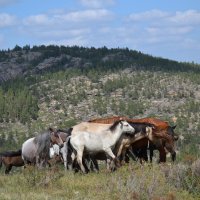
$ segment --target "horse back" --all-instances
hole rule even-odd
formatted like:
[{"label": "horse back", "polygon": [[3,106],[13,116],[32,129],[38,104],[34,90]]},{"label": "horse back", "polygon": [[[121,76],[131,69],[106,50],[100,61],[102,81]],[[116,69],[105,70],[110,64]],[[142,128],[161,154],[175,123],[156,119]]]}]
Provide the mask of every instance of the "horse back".
[{"label": "horse back", "polygon": [[110,124],[92,123],[94,122],[81,122],[81,123],[74,126],[73,125],[72,135],[77,132],[85,131],[88,132],[95,133],[99,133],[106,130],[110,127]]},{"label": "horse back", "polygon": [[154,125],[157,130],[161,130],[166,129],[169,127],[169,123],[165,121],[155,118],[146,118],[136,119],[132,119],[122,116],[115,116],[111,117],[103,118],[98,118],[87,121],[91,123],[96,123],[109,124],[114,123],[116,121],[121,120],[119,119],[125,120],[130,123],[132,122],[133,123],[148,123]]}]

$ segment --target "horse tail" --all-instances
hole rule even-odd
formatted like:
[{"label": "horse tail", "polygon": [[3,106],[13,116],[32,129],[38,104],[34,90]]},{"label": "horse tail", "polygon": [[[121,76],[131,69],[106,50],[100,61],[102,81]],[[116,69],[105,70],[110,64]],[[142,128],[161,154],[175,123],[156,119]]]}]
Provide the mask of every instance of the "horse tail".
[{"label": "horse tail", "polygon": [[67,146],[70,151],[72,152],[74,149],[72,145],[71,144],[70,139],[71,141],[71,136],[69,136],[66,141]]},{"label": "horse tail", "polygon": [[2,151],[1,156],[10,157],[21,156],[22,154],[22,152],[20,148],[19,150],[15,151],[9,151],[3,152]]},{"label": "horse tail", "polygon": [[68,129],[68,133],[70,136],[73,130],[72,126],[71,128]]}]

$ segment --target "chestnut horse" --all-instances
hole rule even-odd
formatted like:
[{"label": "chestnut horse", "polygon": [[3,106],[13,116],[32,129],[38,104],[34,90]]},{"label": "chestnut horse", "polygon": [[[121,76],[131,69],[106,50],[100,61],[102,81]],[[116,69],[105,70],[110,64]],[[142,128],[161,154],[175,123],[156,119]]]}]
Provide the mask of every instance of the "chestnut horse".
[{"label": "chestnut horse", "polygon": [[[102,118],[90,120],[89,121],[89,122],[96,123],[101,123],[110,124],[120,119],[123,119],[130,123],[132,122],[135,123],[135,122],[142,123],[149,123],[153,125],[154,127],[153,134],[158,138],[160,138],[159,142],[155,142],[158,144],[155,144],[155,145],[158,150],[160,154],[160,161],[158,162],[166,162],[166,149],[167,147],[169,151],[171,149],[172,160],[174,161],[176,156],[176,152],[172,149],[170,148],[174,148],[174,141],[178,139],[177,135],[174,132],[174,130],[176,126],[172,127],[170,126],[168,122],[155,118],[150,118],[134,119],[130,119],[126,117],[116,116],[112,116],[114,117]],[[145,151],[144,149],[148,147],[149,146],[149,142],[148,138],[144,138],[133,143],[135,144],[133,146],[132,144],[133,150],[138,148],[143,149],[144,153]],[[153,150],[151,150],[150,154],[151,154],[150,158],[152,159]]]},{"label": "chestnut horse", "polygon": [[9,173],[11,170],[13,166],[18,167],[24,166],[24,162],[21,156],[21,149],[17,151],[9,151],[1,153],[0,154],[0,167],[1,169],[3,163],[6,169],[5,170],[5,174],[9,174]]}]

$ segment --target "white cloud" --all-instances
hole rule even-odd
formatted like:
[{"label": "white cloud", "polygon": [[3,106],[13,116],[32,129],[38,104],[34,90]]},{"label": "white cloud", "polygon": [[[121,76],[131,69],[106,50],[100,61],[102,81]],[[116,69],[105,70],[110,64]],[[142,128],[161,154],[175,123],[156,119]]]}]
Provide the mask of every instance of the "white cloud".
[{"label": "white cloud", "polygon": [[93,10],[87,10],[64,13],[62,12],[59,13],[43,14],[36,15],[30,16],[26,18],[23,20],[23,24],[27,26],[49,26],[54,27],[59,25],[63,28],[66,24],[70,25],[74,25],[74,22],[79,23],[83,23],[81,22],[88,23],[99,21],[108,21],[113,18],[113,13],[105,9],[95,9]]},{"label": "white cloud", "polygon": [[7,14],[8,13],[0,13],[0,26],[1,28],[11,26],[16,24],[17,23],[16,18],[15,16]]},{"label": "white cloud", "polygon": [[127,18],[127,22],[126,27],[128,30],[132,27],[133,29],[134,27],[136,32],[132,34],[129,33],[128,37],[132,36],[141,44],[145,44],[145,42],[153,44],[159,44],[157,43],[163,44],[168,43],[173,45],[177,40],[177,46],[178,44],[185,41],[184,38],[190,38],[192,33],[199,29],[200,21],[200,12],[193,10],[188,10],[181,12],[167,12],[159,10],[151,10],[144,12],[138,13],[134,13],[130,14]]},{"label": "white cloud", "polygon": [[86,29],[71,29],[67,30],[63,29],[62,30],[60,29],[56,30],[58,29],[46,30],[41,31],[39,30],[40,31],[37,30],[29,32],[29,36],[31,34],[35,36],[36,37],[45,39],[49,38],[50,39],[54,38],[57,39],[63,38],[78,37],[85,36],[90,33],[90,29],[88,28],[84,28]]},{"label": "white cloud", "polygon": [[87,7],[97,8],[104,7],[108,5],[113,5],[115,2],[115,0],[78,0],[82,3],[81,4]]},{"label": "white cloud", "polygon": [[133,21],[145,21],[157,19],[165,18],[169,16],[169,13],[163,11],[157,10],[152,10],[148,11],[140,13],[133,13],[128,16],[128,20]]},{"label": "white cloud", "polygon": [[176,12],[174,16],[173,14],[170,18],[169,16],[169,21],[176,24],[180,25],[181,24],[185,24],[194,25],[196,24],[200,25],[200,12],[195,10],[186,10],[188,11],[180,12]]},{"label": "white cloud", "polygon": [[25,26],[26,25],[32,26],[39,25],[49,25],[51,24],[51,20],[47,15],[43,14],[38,14],[40,15],[36,15],[30,16],[23,20]]},{"label": "white cloud", "polygon": [[95,9],[93,10],[87,10],[72,12],[70,12],[66,14],[61,15],[57,15],[54,17],[58,19],[56,20],[60,20],[74,22],[90,21],[103,20],[108,20],[112,18],[113,14],[113,13],[105,9]]},{"label": "white cloud", "polygon": [[127,21],[141,22],[145,22],[153,24],[158,24],[162,25],[164,22],[164,25],[170,25],[168,24],[175,25],[191,25],[200,24],[200,12],[195,10],[188,10],[180,12],[181,11],[174,12],[176,13],[167,12],[159,10],[152,10],[148,11],[139,13],[134,13],[130,14],[127,18]]},{"label": "white cloud", "polygon": [[192,27],[190,26],[186,26],[180,27],[181,26],[177,27],[167,27],[165,28],[161,27],[163,28],[159,27],[148,27],[146,28],[147,32],[151,35],[165,35],[166,33],[170,35],[179,35],[186,34],[192,31]]}]

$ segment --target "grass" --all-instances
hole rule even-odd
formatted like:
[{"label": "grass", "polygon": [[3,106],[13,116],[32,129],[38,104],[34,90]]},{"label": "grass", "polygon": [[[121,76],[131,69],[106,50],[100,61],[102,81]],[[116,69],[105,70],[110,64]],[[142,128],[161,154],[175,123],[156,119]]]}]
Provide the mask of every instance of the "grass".
[{"label": "grass", "polygon": [[173,182],[175,181],[172,176],[173,173],[165,173],[168,172],[174,172],[176,166],[149,164],[141,166],[139,163],[132,163],[122,167],[113,173],[108,173],[103,169],[98,173],[90,173],[86,175],[80,174],[82,173],[65,172],[62,167],[56,167],[39,171],[34,168],[28,168],[14,172],[7,176],[3,174],[0,175],[0,199],[5,200],[12,200],[16,199],[25,200],[27,199],[32,200],[38,200],[45,199],[52,200],[72,199],[81,200],[85,199],[98,200],[103,199],[107,200],[114,199],[123,199],[130,200],[128,199],[143,200],[149,199],[156,200],[188,200],[199,199],[199,194],[194,194],[188,191],[187,188],[174,186]]}]

